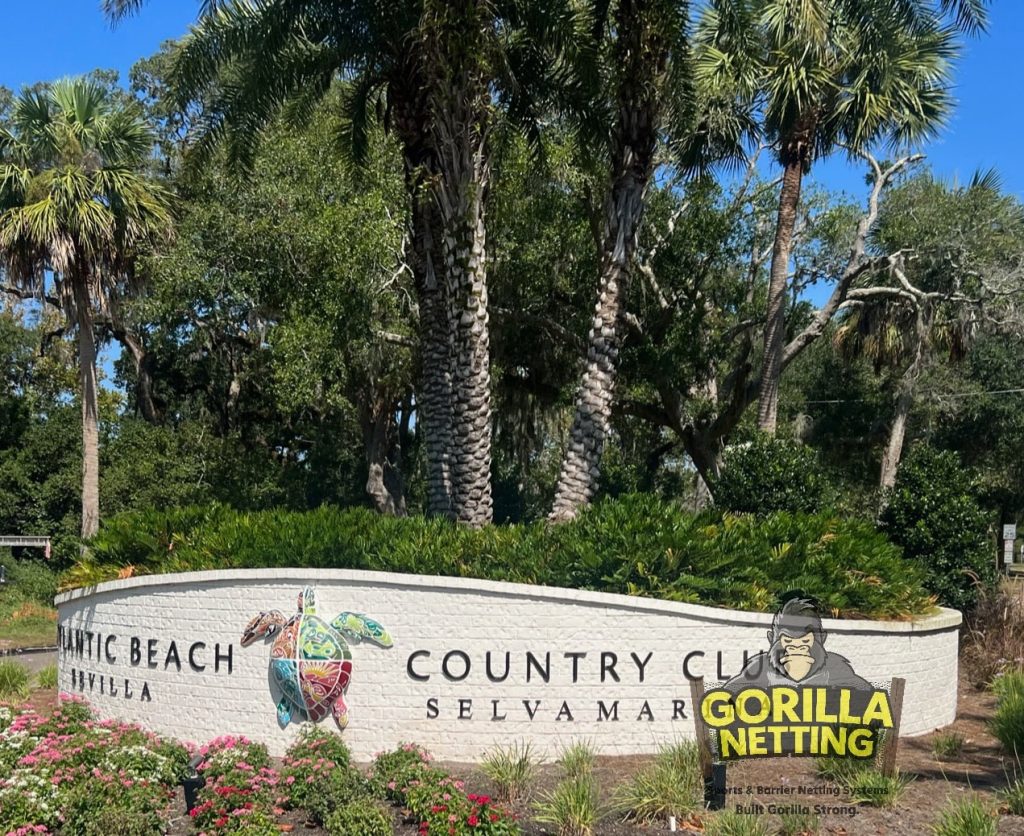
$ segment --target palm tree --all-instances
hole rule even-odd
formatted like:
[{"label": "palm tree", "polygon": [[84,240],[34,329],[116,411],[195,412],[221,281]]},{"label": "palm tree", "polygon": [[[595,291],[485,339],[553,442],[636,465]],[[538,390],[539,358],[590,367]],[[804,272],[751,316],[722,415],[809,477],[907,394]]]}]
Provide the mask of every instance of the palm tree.
[{"label": "palm tree", "polygon": [[854,154],[881,140],[899,147],[931,136],[943,123],[951,110],[950,71],[958,52],[957,31],[975,32],[985,27],[987,0],[728,0],[711,0],[698,32],[699,74],[703,79],[733,93],[761,115],[765,137],[775,148],[782,175],[769,281],[758,413],[758,427],[769,434],[775,433],[785,331],[785,312],[791,249],[803,178],[816,160],[841,147]]},{"label": "palm tree", "polygon": [[[373,0],[326,3],[302,0],[206,0],[199,21],[181,45],[174,78],[184,100],[214,89],[202,149],[226,139],[229,159],[246,163],[262,130],[283,108],[300,117],[318,103],[338,76],[348,85],[343,117],[355,157],[365,149],[368,120],[378,115],[402,144],[411,210],[412,265],[419,294],[422,363],[418,424],[424,431],[427,458],[428,510],[477,526],[489,522],[492,514],[490,475],[491,424],[485,218],[490,175],[490,145],[500,104],[520,124],[535,126],[541,101],[559,81],[565,65],[555,58],[572,46],[581,15],[571,0],[398,0],[384,4]],[[144,0],[107,0],[104,7],[115,18],[139,7]]]},{"label": "palm tree", "polygon": [[685,96],[687,86],[683,72],[686,55],[686,4],[669,0],[618,0],[608,17],[607,26],[610,44],[608,70],[612,112],[604,115],[611,127],[606,138],[610,179],[601,220],[600,265],[597,298],[589,334],[585,369],[576,395],[573,419],[556,489],[550,520],[559,522],[573,518],[597,491],[601,459],[610,426],[625,291],[646,199],[646,191],[654,173],[656,144],[674,100]]},{"label": "palm tree", "polygon": [[115,313],[118,299],[133,289],[136,277],[133,261],[140,248],[164,233],[169,225],[168,193],[140,173],[154,143],[148,128],[132,107],[115,104],[101,86],[83,79],[66,79],[41,92],[24,91],[14,104],[9,127],[0,134],[0,253],[5,271],[16,286],[43,297],[50,274],[55,294],[77,330],[83,428],[82,536],[87,539],[96,533],[100,516],[99,501],[98,425],[95,315]]}]

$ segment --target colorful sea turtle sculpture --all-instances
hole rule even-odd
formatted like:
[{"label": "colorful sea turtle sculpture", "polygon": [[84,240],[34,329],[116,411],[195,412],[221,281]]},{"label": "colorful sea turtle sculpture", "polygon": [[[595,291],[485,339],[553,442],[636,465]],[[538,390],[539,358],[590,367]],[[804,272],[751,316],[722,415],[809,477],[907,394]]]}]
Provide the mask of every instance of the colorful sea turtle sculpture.
[{"label": "colorful sea turtle sculpture", "polygon": [[287,725],[295,713],[317,723],[331,711],[340,729],[344,729],[348,722],[348,710],[344,698],[352,671],[351,653],[346,638],[354,643],[368,641],[384,648],[392,647],[392,638],[379,623],[361,614],[345,611],[328,623],[316,615],[315,591],[307,586],[298,596],[298,612],[288,619],[278,610],[261,612],[248,623],[243,632],[240,643],[244,648],[261,637],[268,639],[276,635],[271,650],[270,671],[283,695],[277,705],[278,722],[282,727]]}]

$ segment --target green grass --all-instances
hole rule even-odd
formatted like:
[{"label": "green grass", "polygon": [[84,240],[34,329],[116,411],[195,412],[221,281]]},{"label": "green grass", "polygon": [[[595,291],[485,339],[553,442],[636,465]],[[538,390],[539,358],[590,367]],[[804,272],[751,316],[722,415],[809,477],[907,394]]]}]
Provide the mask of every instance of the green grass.
[{"label": "green grass", "polygon": [[592,836],[596,825],[603,815],[603,811],[600,806],[597,782],[592,774],[577,774],[565,777],[551,792],[544,794],[535,806],[535,819],[541,823],[555,825],[559,836]]},{"label": "green grass", "polygon": [[568,778],[589,776],[593,772],[595,761],[595,752],[592,745],[587,741],[580,741],[571,745],[562,751],[558,762]]},{"label": "green grass", "polygon": [[654,762],[644,767],[629,781],[617,789],[613,802],[615,809],[630,819],[646,824],[658,821],[666,822],[671,815],[681,820],[703,807],[703,780],[700,769],[697,745],[692,742],[682,742],[662,748]]},{"label": "green grass", "polygon": [[950,760],[958,758],[961,754],[965,740],[964,736],[956,732],[947,732],[936,735],[932,743],[932,751],[936,758],[944,760]]},{"label": "green grass", "polygon": [[482,771],[496,785],[498,799],[505,803],[513,803],[527,797],[536,778],[539,761],[534,755],[530,744],[521,745],[516,743],[506,747],[499,747],[486,754],[481,764]]},{"label": "green grass", "polygon": [[781,815],[777,836],[812,836],[820,833],[821,827],[820,818],[814,813],[786,813]]},{"label": "green grass", "polygon": [[8,555],[2,555],[0,562],[6,569],[7,582],[0,587],[0,648],[15,648],[37,646],[51,646],[56,644],[56,611],[53,606],[53,597],[56,592],[56,573],[45,564],[37,561],[16,560]]},{"label": "green grass", "polygon": [[25,699],[29,693],[29,676],[27,671],[20,663],[10,660],[0,660],[0,700],[12,701]]},{"label": "green grass", "polygon": [[56,689],[58,682],[58,670],[56,664],[51,664],[40,669],[37,674],[37,684],[39,688],[48,689]]},{"label": "green grass", "polygon": [[934,836],[997,836],[997,821],[996,814],[975,797],[958,801],[951,801],[942,812],[933,827]]},{"label": "green grass", "polygon": [[899,799],[913,780],[912,776],[905,775],[896,770],[892,776],[888,776],[874,769],[869,769],[854,773],[843,785],[851,800],[855,802],[882,808],[892,807]]},{"label": "green grass", "polygon": [[1006,787],[998,791],[998,797],[1012,815],[1019,816],[1024,816],[1024,780],[1018,778]]},{"label": "green grass", "polygon": [[757,816],[727,811],[706,819],[706,836],[770,836],[771,831],[765,820]]}]

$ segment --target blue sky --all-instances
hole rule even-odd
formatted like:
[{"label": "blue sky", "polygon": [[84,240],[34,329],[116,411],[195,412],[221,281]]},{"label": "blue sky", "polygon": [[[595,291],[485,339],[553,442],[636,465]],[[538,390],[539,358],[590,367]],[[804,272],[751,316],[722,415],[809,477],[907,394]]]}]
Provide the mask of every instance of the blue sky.
[{"label": "blue sky", "polygon": [[[31,3],[8,3],[5,9],[5,30],[0,56],[0,84],[17,90],[22,85],[86,72],[97,67],[118,69],[124,79],[133,62],[156,51],[162,41],[184,34],[198,7],[196,0],[151,0],[138,15],[112,28],[100,12],[99,0],[37,0]],[[1024,63],[1018,50],[1024,49],[1024,3],[1019,0],[992,0],[990,33],[968,42],[956,76],[957,108],[946,130],[923,149],[932,168],[942,177],[968,179],[975,170],[993,167],[1000,172],[1005,188],[1024,199],[1024,162],[1018,150],[1024,139],[1024,107],[1020,106],[1024,85]],[[851,165],[841,155],[816,163],[812,179],[831,189],[843,190],[860,199],[864,194],[863,168]],[[825,288],[811,290],[813,301]]]},{"label": "blue sky", "polygon": [[[124,78],[133,62],[156,51],[161,41],[181,35],[193,19],[199,3],[194,0],[151,0],[139,14],[112,28],[99,10],[99,0],[37,0],[31,3],[8,3],[4,11],[5,29],[0,58],[0,85],[18,89],[21,85],[85,72],[97,67],[118,69]],[[997,167],[1007,189],[1024,198],[1024,161],[1017,151],[1024,135],[1024,109],[1020,105],[1024,84],[1024,62],[1019,51],[1024,43],[1024,3],[1019,0],[993,0],[990,34],[969,42],[957,74],[957,110],[944,134],[924,149],[932,166],[942,176],[967,178],[978,168]],[[813,176],[824,185],[861,194],[863,174],[840,157],[819,162]]]}]

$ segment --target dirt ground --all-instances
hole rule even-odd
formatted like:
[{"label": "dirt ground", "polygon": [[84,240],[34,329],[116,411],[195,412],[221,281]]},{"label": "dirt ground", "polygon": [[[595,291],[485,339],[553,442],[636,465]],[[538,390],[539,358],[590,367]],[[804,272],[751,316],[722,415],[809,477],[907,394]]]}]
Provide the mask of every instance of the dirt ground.
[{"label": "dirt ground", "polygon": [[[815,774],[813,759],[797,758],[742,762],[728,766],[729,807],[740,803],[745,811],[752,805],[793,807],[823,805],[836,810],[820,815],[821,832],[841,836],[867,836],[871,834],[929,834],[939,812],[949,801],[977,792],[994,808],[998,803],[995,792],[1013,778],[1016,765],[985,728],[995,706],[992,694],[978,691],[961,678],[957,720],[941,732],[957,731],[966,739],[961,755],[953,761],[938,760],[932,753],[932,742],[937,733],[901,740],[898,758],[899,769],[914,779],[893,809],[879,809],[850,803],[829,784]],[[598,758],[597,779],[606,794],[625,781],[647,760],[639,757]],[[667,832],[667,827],[640,827],[608,817],[595,830],[602,836],[633,836]],[[441,766],[466,781],[471,792],[493,793],[494,789],[474,765],[444,762]],[[184,836],[190,832],[180,791],[169,807],[171,836]],[[554,834],[553,828],[529,822],[529,802],[518,807],[525,834],[537,836]],[[324,830],[306,826],[300,815],[290,814],[283,820],[289,832],[311,836],[323,836]],[[533,797],[553,787],[559,778],[557,767],[542,766]],[[1024,835],[1024,817],[1001,815],[998,833]],[[55,703],[54,693],[36,690],[28,703],[38,711],[50,711]],[[702,832],[704,816],[680,824],[681,832]],[[396,834],[414,836],[417,827],[402,823],[396,815]]]}]

